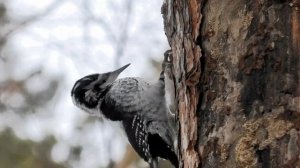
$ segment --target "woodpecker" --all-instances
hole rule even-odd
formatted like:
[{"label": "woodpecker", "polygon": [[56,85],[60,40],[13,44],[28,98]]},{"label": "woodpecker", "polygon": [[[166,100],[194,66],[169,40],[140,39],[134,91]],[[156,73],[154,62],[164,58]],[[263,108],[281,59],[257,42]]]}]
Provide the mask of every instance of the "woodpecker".
[{"label": "woodpecker", "polygon": [[163,64],[163,70],[158,81],[152,84],[148,83],[144,79],[140,78],[129,77],[117,79],[118,75],[130,65],[130,63],[114,71],[100,74],[94,74],[88,75],[78,80],[74,85],[71,92],[72,99],[75,105],[91,115],[99,115],[113,121],[121,121],[126,134],[130,143],[134,149],[145,161],[149,163],[150,168],[158,168],[158,158],[168,159],[176,168],[179,166],[177,154],[177,131],[174,116],[174,112],[168,108],[172,106],[167,104],[170,99],[166,98],[165,91],[169,87],[165,87],[165,75],[164,70],[170,71],[171,64],[170,57],[171,59],[170,50],[165,53],[165,58]]}]

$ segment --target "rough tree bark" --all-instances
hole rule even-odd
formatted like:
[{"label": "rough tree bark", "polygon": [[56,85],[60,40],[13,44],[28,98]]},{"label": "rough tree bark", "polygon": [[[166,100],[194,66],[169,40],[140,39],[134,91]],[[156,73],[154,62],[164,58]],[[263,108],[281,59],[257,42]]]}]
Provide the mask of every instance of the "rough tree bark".
[{"label": "rough tree bark", "polygon": [[179,145],[182,167],[188,168],[205,167],[300,167],[300,68],[299,64],[300,56],[300,0],[251,0],[165,0],[162,9],[166,34],[173,53],[174,72],[176,91],[176,98],[178,105],[178,119],[180,124],[179,133]]}]

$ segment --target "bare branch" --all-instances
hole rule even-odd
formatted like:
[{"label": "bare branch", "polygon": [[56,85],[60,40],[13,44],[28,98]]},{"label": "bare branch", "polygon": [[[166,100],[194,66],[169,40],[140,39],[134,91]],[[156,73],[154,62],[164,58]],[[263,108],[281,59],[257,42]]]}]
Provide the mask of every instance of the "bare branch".
[{"label": "bare branch", "polygon": [[116,46],[115,63],[115,67],[119,67],[120,65],[120,61],[122,56],[123,56],[126,45],[128,41],[128,30],[131,19],[132,9],[133,0],[127,0],[126,9],[126,17],[124,23],[125,23],[123,31],[119,34],[121,35],[117,42]]},{"label": "bare branch", "polygon": [[4,40],[5,40],[14,33],[19,30],[29,25],[46,16],[53,11],[59,7],[65,0],[56,0],[46,8],[43,12],[36,14],[35,15],[28,18],[20,22],[15,24],[12,29],[8,30],[2,37],[1,36],[0,43]]}]

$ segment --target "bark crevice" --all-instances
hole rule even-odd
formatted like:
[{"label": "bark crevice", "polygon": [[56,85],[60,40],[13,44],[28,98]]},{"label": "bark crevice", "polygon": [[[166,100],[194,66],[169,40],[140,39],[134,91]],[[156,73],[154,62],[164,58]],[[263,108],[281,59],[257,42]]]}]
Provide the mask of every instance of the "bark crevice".
[{"label": "bark crevice", "polygon": [[214,0],[191,0],[187,1],[179,0],[170,1],[166,0],[165,5],[168,12],[164,14],[165,31],[174,56],[174,71],[180,128],[180,149],[182,166],[186,168],[203,167],[293,167],[300,165],[300,149],[294,146],[300,145],[300,88],[299,84],[300,76],[299,58],[300,6],[299,0],[287,1],[275,1],[257,0],[253,2],[248,1]]}]

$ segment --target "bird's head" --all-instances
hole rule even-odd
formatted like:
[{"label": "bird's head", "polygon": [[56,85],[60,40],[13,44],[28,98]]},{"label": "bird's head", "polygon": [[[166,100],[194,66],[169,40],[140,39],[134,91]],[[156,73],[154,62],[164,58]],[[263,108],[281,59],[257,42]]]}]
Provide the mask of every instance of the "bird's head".
[{"label": "bird's head", "polygon": [[128,64],[114,71],[101,74],[94,74],[88,75],[78,80],[77,80],[72,89],[71,94],[73,101],[74,104],[85,111],[92,115],[100,115],[98,105],[100,105],[107,92],[108,92],[112,84],[117,78],[120,73],[130,65],[131,64]]}]

